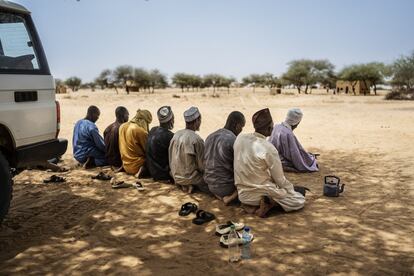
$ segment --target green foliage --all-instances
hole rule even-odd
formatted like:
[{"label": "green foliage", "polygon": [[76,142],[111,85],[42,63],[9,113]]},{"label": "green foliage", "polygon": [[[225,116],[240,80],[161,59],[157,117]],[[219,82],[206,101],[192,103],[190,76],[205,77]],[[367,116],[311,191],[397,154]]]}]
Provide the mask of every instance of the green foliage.
[{"label": "green foliage", "polygon": [[191,88],[191,83],[193,79],[193,75],[188,74],[184,73],[176,73],[172,78],[172,83],[178,87],[180,87],[183,92],[185,87],[188,90],[190,86]]},{"label": "green foliage", "polygon": [[389,67],[382,63],[376,62],[370,62],[372,63],[360,64],[356,64],[348,66],[342,69],[339,74],[339,78],[346,81],[350,81],[353,87],[355,86],[357,81],[361,81],[365,82],[366,86],[373,86],[376,95],[376,85],[385,83],[385,79],[390,73]]},{"label": "green foliage", "polygon": [[102,71],[97,78],[95,78],[94,82],[96,86],[98,86],[102,89],[108,88],[109,86],[110,80],[112,76],[113,72],[111,70],[107,69],[106,69]]},{"label": "green foliage", "polygon": [[68,78],[65,82],[65,84],[73,91],[77,91],[81,85],[82,83],[81,79],[77,77],[72,77]]},{"label": "green foliage", "polygon": [[302,59],[300,60],[295,60],[288,63],[289,67],[286,73],[282,77],[287,85],[294,85],[297,89],[300,94],[303,86],[305,87],[303,92],[308,93],[308,88],[318,83],[331,83],[334,76],[334,65],[327,60],[316,60]]},{"label": "green foliage", "polygon": [[413,53],[409,56],[404,56],[396,60],[392,66],[392,69],[393,75],[391,83],[395,86],[397,86],[403,89],[410,90],[408,89],[414,88],[414,50]]},{"label": "green foliage", "polygon": [[134,76],[134,70],[132,66],[128,65],[121,65],[123,66],[118,66],[113,72],[112,76],[113,76],[115,83],[115,85],[118,85],[122,87],[126,87],[126,83],[128,80],[132,80]]},{"label": "green foliage", "polygon": [[168,83],[166,75],[162,74],[158,69],[154,69],[149,72],[149,85],[152,89],[152,92],[154,92],[154,89],[163,89],[167,87],[168,85]]}]

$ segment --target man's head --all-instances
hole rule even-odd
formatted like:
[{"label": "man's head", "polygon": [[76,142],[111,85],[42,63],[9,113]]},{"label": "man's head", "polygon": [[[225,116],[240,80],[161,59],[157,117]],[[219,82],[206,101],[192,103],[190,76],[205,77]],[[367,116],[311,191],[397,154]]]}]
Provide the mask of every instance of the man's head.
[{"label": "man's head", "polygon": [[238,111],[234,111],[229,114],[229,115],[226,122],[225,128],[233,132],[236,136],[240,134],[242,130],[246,123],[244,115],[240,112]]},{"label": "man's head", "polygon": [[138,109],[135,116],[131,119],[131,122],[136,124],[148,132],[149,130],[149,125],[152,121],[152,116],[150,112],[151,111]]},{"label": "man's head", "polygon": [[88,107],[87,112],[86,119],[92,121],[94,123],[98,120],[100,115],[100,111],[99,108],[93,105],[92,105]]},{"label": "man's head", "polygon": [[174,126],[174,115],[170,106],[162,106],[157,112],[157,116],[161,127],[171,130]]},{"label": "man's head", "polygon": [[260,110],[253,115],[252,120],[254,127],[256,132],[261,134],[267,137],[271,135],[273,128],[273,121],[272,117],[268,108]]},{"label": "man's head", "polygon": [[184,112],[184,117],[186,124],[186,129],[190,129],[196,131],[197,131],[200,129],[201,123],[201,115],[197,107],[190,107],[189,109]]},{"label": "man's head", "polygon": [[120,106],[116,108],[115,113],[117,122],[122,123],[124,123],[128,121],[129,119],[129,114],[128,110],[124,107],[122,106]]},{"label": "man's head", "polygon": [[302,119],[303,115],[302,111],[298,108],[293,108],[289,110],[286,117],[285,122],[286,123],[292,127],[292,131],[293,130],[298,126]]}]

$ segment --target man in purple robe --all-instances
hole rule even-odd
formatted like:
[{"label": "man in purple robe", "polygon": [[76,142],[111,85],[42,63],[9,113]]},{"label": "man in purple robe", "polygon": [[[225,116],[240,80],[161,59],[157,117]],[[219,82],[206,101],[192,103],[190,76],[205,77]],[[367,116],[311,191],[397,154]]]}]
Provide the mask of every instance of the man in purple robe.
[{"label": "man in purple robe", "polygon": [[269,140],[277,149],[284,170],[294,172],[314,172],[319,170],[316,158],[316,155],[306,152],[294,134],[293,131],[299,124],[303,116],[303,114],[301,110],[297,108],[293,108],[288,111],[285,121],[280,124],[276,124]]}]

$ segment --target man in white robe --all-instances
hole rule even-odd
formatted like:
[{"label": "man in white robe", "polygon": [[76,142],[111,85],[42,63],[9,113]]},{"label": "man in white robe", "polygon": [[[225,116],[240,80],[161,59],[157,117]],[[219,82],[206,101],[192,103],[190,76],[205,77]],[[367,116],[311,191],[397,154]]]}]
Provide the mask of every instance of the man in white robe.
[{"label": "man in white robe", "polygon": [[294,186],[285,178],[281,162],[276,148],[265,139],[271,134],[273,127],[273,121],[269,109],[264,109],[255,113],[252,117],[255,133],[238,135],[234,145],[234,164],[235,182],[238,192],[238,196],[242,204],[259,207],[255,212],[259,217],[264,217],[269,210],[274,206],[279,205],[287,212],[297,210],[304,208],[305,198],[301,193],[295,191]]}]

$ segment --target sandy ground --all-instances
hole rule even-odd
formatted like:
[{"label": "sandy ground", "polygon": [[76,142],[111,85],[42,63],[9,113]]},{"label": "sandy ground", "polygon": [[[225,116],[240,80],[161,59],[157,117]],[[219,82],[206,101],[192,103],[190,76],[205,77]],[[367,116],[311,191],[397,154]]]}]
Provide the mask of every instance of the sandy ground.
[{"label": "sandy ground", "polygon": [[[192,275],[223,274],[230,275],[323,274],[414,275],[414,102],[385,102],[382,96],[367,96],[327,95],[321,92],[310,95],[287,94],[271,96],[265,91],[252,92],[247,90],[220,92],[220,98],[211,98],[211,91],[198,92],[158,91],[153,95],[132,93],[116,95],[114,91],[83,91],[66,95],[58,95],[62,109],[62,127],[61,136],[71,140],[73,127],[76,121],[83,117],[88,105],[94,104],[101,108],[102,114],[97,124],[101,131],[114,120],[114,108],[119,105],[126,105],[132,116],[137,108],[149,109],[155,118],[156,110],[164,104],[171,105],[176,115],[175,132],[184,126],[182,112],[191,105],[199,106],[203,116],[200,135],[204,138],[213,131],[223,126],[227,115],[234,110],[241,110],[249,120],[244,132],[252,131],[251,115],[260,108],[269,107],[276,122],[282,121],[289,107],[300,107],[304,112],[304,118],[296,133],[305,148],[320,153],[320,172],[311,174],[286,174],[293,183],[308,186],[311,190],[304,210],[288,214],[274,212],[265,220],[246,214],[236,205],[226,207],[220,201],[202,194],[187,195],[171,185],[144,180],[146,191],[138,192],[134,189],[112,190],[109,183],[90,179],[100,170],[86,171],[78,168],[72,159],[71,144],[63,163],[73,169],[62,174],[68,181],[64,184],[44,185],[41,181],[53,173],[36,170],[25,171],[15,178],[14,197],[9,215],[0,229],[0,274],[83,274]],[[227,251],[221,248],[214,232],[215,224],[229,219],[243,222],[250,226],[256,237],[252,245],[253,259],[235,264],[227,263]],[[180,205],[189,201],[196,202],[200,208],[213,212],[217,220],[201,227],[190,223],[193,216],[178,217]],[[345,191],[339,199],[322,197],[323,176],[335,173],[346,185]],[[132,180],[123,174],[118,177]],[[182,96],[174,99],[173,94]]]}]

